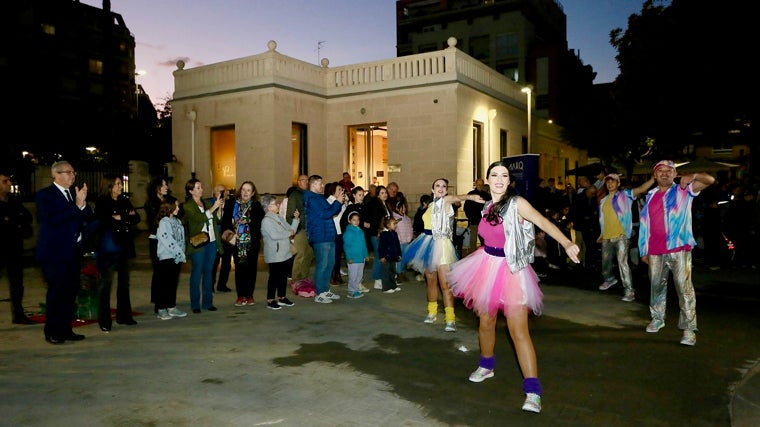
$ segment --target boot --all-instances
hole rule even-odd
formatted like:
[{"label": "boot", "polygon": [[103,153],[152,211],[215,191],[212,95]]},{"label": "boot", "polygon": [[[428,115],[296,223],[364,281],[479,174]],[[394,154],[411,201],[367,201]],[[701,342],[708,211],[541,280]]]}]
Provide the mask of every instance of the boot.
[{"label": "boot", "polygon": [[32,320],[27,317],[24,311],[22,302],[23,298],[23,288],[19,290],[15,290],[11,286],[11,300],[12,324],[22,324],[27,325],[36,324],[36,322]]}]

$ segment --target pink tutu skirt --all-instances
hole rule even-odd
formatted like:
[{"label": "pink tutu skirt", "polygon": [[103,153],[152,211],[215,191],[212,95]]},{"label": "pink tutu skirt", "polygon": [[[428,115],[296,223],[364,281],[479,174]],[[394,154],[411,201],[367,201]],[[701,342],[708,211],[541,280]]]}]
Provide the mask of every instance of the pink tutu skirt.
[{"label": "pink tutu skirt", "polygon": [[413,240],[406,249],[402,257],[402,264],[406,265],[416,271],[420,273],[437,271],[438,265],[449,265],[457,261],[458,257],[453,242],[449,239],[442,239],[434,240],[432,235],[425,234],[423,233]]},{"label": "pink tutu skirt", "polygon": [[481,247],[470,255],[452,264],[448,276],[449,285],[454,297],[462,299],[465,306],[479,315],[486,314],[494,316],[500,311],[507,317],[514,309],[521,309],[524,305],[535,314],[540,316],[543,306],[543,295],[538,285],[538,278],[530,265],[515,273],[511,272],[504,257],[490,255]]}]

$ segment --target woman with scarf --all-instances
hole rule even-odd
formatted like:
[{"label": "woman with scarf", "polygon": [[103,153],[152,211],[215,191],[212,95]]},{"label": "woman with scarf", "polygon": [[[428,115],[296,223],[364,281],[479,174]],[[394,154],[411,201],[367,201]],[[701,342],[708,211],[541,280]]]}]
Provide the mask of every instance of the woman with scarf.
[{"label": "woman with scarf", "polygon": [[237,297],[234,305],[238,307],[249,306],[256,304],[253,295],[256,283],[258,259],[261,246],[261,222],[265,214],[259,202],[256,187],[252,181],[246,181],[241,184],[238,193],[238,198],[228,200],[224,208],[221,229],[223,234],[227,229],[233,231],[237,236],[233,251],[233,257],[235,268],[235,278]]},{"label": "woman with scarf", "polygon": [[459,260],[452,240],[453,230],[454,210],[452,204],[460,203],[467,200],[479,203],[485,203],[479,194],[463,195],[448,195],[448,179],[440,178],[434,181],[432,185],[432,200],[422,217],[424,224],[424,232],[411,242],[404,253],[401,262],[425,276],[427,291],[427,315],[423,323],[433,323],[437,320],[438,304],[438,293],[440,288],[444,305],[445,321],[445,332],[456,332],[454,306],[454,298],[449,288],[447,278],[450,264]]}]

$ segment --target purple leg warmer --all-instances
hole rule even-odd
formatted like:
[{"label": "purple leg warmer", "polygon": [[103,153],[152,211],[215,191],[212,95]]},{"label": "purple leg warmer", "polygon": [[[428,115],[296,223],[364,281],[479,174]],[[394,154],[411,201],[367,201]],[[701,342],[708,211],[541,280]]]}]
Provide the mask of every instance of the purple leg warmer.
[{"label": "purple leg warmer", "polygon": [[540,396],[542,393],[541,386],[538,378],[525,378],[523,381],[523,388],[525,393],[532,393],[536,394]]},{"label": "purple leg warmer", "polygon": [[490,357],[486,357],[480,356],[479,365],[481,367],[486,369],[493,370],[495,365],[495,356]]}]

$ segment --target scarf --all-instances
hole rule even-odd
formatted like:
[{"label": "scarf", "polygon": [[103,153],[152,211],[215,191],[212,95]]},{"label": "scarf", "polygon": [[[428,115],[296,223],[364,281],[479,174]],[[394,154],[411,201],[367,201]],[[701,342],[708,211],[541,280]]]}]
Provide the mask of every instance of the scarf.
[{"label": "scarf", "polygon": [[[242,263],[246,262],[251,245],[250,218],[246,215],[253,202],[252,199],[247,202],[238,199],[235,204],[233,212],[233,218],[238,236],[237,248],[238,254],[238,262]],[[247,220],[246,222],[241,222]]]}]

